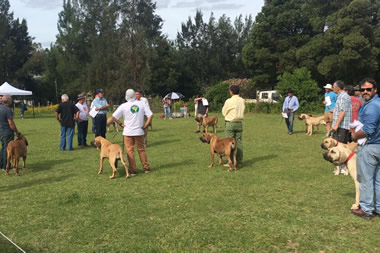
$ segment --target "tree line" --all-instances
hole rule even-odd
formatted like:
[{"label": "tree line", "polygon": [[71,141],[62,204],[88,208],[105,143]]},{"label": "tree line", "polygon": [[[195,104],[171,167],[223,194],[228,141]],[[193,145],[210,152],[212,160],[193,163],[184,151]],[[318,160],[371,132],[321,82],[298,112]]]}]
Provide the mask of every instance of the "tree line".
[{"label": "tree line", "polygon": [[41,102],[58,102],[59,94],[66,93],[72,97],[83,91],[93,91],[98,87],[104,88],[111,103],[120,103],[123,99],[122,93],[128,88],[138,89],[153,96],[157,95],[162,96],[171,91],[181,92],[188,98],[207,91],[222,81],[237,78],[249,78],[252,89],[273,89],[289,73],[294,73],[301,68],[303,72],[310,72],[310,78],[320,87],[339,78],[349,84],[355,84],[364,77],[369,76],[379,80],[380,34],[378,18],[380,0],[266,0],[254,22],[251,16],[239,16],[232,20],[224,15],[217,19],[212,14],[208,20],[204,20],[202,12],[198,10],[194,17],[190,17],[182,23],[181,28],[174,40],[170,40],[162,31],[163,20],[156,12],[156,4],[150,0],[63,0],[62,9],[58,15],[58,33],[55,41],[48,49],[44,49],[29,36],[27,28],[27,21],[13,18],[8,0],[0,0],[0,82],[8,81],[18,87],[34,91],[35,99]]}]

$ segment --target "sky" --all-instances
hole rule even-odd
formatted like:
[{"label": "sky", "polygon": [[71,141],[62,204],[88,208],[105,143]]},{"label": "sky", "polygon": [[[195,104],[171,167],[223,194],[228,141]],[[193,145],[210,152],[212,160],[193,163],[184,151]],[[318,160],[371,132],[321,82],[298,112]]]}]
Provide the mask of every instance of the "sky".
[{"label": "sky", "polygon": [[[254,20],[264,4],[264,0],[174,0],[156,0],[157,5],[156,14],[160,16],[163,20],[163,33],[168,35],[169,39],[175,39],[178,31],[180,31],[181,23],[186,22],[189,17],[194,18],[197,9],[201,10],[203,14],[203,20],[207,22],[212,12],[216,18],[224,14],[233,21],[241,13],[243,17],[251,14]],[[62,9],[63,0],[9,0],[11,6],[10,11],[14,13],[14,18],[26,19],[28,25],[28,29],[30,36],[35,37],[34,42],[41,43],[43,47],[50,47],[50,44],[55,42],[58,32],[57,28],[58,14]]]}]

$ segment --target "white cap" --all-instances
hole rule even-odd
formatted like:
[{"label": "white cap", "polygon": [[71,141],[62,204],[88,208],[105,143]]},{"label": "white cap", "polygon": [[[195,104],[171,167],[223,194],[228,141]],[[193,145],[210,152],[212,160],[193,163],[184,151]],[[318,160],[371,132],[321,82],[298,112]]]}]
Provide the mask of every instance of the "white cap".
[{"label": "white cap", "polygon": [[136,95],[134,90],[133,89],[129,89],[126,91],[126,95],[125,97],[126,101],[130,102],[134,102],[136,99]]},{"label": "white cap", "polygon": [[323,88],[333,90],[333,88],[331,84],[325,84],[327,85],[323,86]]}]

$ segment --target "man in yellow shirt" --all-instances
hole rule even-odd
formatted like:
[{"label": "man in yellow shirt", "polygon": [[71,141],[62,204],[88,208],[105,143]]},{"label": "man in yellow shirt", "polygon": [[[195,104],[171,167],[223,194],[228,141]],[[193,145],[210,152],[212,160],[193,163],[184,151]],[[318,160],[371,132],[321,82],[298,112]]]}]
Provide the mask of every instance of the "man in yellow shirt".
[{"label": "man in yellow shirt", "polygon": [[245,103],[244,99],[239,96],[240,91],[239,86],[231,85],[229,89],[230,95],[232,97],[226,100],[222,110],[222,113],[225,118],[226,126],[226,135],[229,137],[234,137],[237,141],[237,166],[240,167],[242,166],[243,156],[243,148],[242,139],[243,127],[242,122],[244,118]]}]

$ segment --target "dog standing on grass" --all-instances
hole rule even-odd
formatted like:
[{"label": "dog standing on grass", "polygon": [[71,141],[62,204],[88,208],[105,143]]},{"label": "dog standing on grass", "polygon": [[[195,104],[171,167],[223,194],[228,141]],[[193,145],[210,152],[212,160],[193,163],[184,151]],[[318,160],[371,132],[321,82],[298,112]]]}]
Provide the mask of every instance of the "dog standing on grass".
[{"label": "dog standing on grass", "polygon": [[121,146],[117,144],[112,144],[111,142],[100,136],[97,136],[93,142],[94,146],[96,146],[96,148],[101,150],[100,153],[100,165],[98,174],[101,174],[103,169],[103,162],[104,158],[108,158],[113,171],[112,170],[112,174],[109,179],[114,179],[117,171],[117,161],[120,160],[124,167],[126,172],[126,177],[127,179],[130,175],[125,160],[123,156],[123,150]]},{"label": "dog standing on grass", "polygon": [[111,116],[107,118],[107,132],[111,131],[110,130],[110,126],[113,126],[114,130],[114,132],[119,132],[118,125],[117,127],[116,121],[115,123],[112,116]]},{"label": "dog standing on grass", "polygon": [[331,162],[339,168],[341,165],[345,165],[347,169],[346,171],[349,171],[349,173],[354,181],[355,185],[356,195],[355,202],[352,206],[351,209],[358,209],[359,207],[360,193],[359,187],[359,183],[357,180],[357,169],[356,164],[357,156],[355,152],[351,150],[348,146],[339,145],[329,149],[328,152],[327,152],[323,154],[323,158],[327,161]]},{"label": "dog standing on grass", "polygon": [[313,133],[313,129],[315,125],[317,127],[317,131],[319,131],[319,125],[326,125],[325,119],[324,121],[325,116],[316,117],[310,114],[301,114],[298,116],[299,120],[304,120],[305,124],[305,129],[306,135],[307,135],[311,136]]},{"label": "dog standing on grass", "polygon": [[204,128],[204,132],[207,133],[208,133],[208,129],[211,125],[213,128],[214,135],[216,132],[216,127],[217,129],[218,119],[216,115],[215,115],[208,117],[199,115],[195,117],[195,119],[198,123],[202,124]]},{"label": "dog standing on grass", "polygon": [[19,176],[18,166],[19,164],[19,160],[22,156],[23,160],[23,170],[27,169],[26,168],[27,149],[28,143],[27,139],[23,135],[19,134],[16,140],[13,140],[8,143],[7,150],[7,158],[6,175],[8,175],[10,167],[10,163],[12,163],[12,167],[15,169],[17,177],[18,176]]},{"label": "dog standing on grass", "polygon": [[[211,163],[208,167],[210,168],[213,167],[214,161],[214,154],[216,153],[220,156],[219,165],[223,164],[222,163],[222,157],[225,156],[227,157],[229,166],[229,171],[236,170],[237,162],[236,158],[237,152],[237,140],[231,137],[225,138],[220,138],[210,133],[204,133],[200,138],[200,139],[203,143],[207,143],[210,144],[211,158]],[[231,156],[231,152],[233,155],[233,162],[232,164]]]}]

